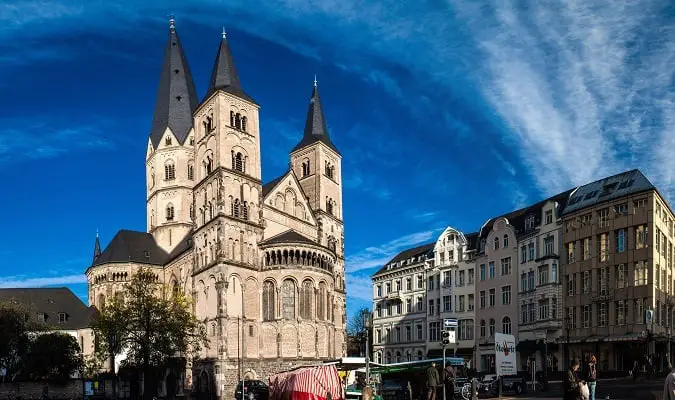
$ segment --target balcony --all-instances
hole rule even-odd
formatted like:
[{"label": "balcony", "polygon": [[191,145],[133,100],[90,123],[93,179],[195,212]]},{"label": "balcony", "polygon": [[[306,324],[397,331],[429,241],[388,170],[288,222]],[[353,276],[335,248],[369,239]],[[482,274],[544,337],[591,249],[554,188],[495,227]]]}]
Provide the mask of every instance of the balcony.
[{"label": "balcony", "polygon": [[387,294],[386,299],[389,300],[401,300],[400,292],[399,291],[395,291]]}]

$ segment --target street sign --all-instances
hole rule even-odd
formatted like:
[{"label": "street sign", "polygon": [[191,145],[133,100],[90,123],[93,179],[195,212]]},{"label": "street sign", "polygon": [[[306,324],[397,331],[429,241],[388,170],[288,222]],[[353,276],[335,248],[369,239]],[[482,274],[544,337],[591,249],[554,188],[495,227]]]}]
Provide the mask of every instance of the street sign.
[{"label": "street sign", "polygon": [[445,319],[444,320],[444,326],[445,328],[458,327],[458,320],[454,318],[447,318]]}]

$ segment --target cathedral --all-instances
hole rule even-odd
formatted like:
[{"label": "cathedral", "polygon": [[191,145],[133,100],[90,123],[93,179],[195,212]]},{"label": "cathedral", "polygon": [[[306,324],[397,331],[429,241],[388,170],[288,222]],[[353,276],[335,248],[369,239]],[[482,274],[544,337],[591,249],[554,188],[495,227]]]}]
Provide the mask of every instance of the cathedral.
[{"label": "cathedral", "polygon": [[193,298],[193,312],[206,328],[210,344],[190,368],[179,373],[176,391],[189,390],[214,396],[230,396],[240,378],[265,380],[274,373],[343,356],[345,352],[346,303],[341,165],[341,154],[329,138],[316,80],[312,90],[304,131],[289,154],[289,170],[270,182],[262,183],[260,107],[244,89],[235,67],[233,55],[224,32],[217,51],[208,88],[203,98],[199,98],[172,18],[170,24],[146,154],[147,232],[120,230],[102,251],[97,237],[93,262],[86,272],[90,305],[101,307],[141,268],[153,270],[159,281]]}]

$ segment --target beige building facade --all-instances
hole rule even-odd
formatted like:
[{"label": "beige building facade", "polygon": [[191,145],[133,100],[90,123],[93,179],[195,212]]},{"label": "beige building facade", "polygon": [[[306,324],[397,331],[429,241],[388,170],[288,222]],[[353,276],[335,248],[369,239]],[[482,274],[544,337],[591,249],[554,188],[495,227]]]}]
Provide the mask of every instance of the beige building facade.
[{"label": "beige building facade", "polygon": [[[631,370],[636,362],[641,364],[646,354],[655,354],[655,365],[662,366],[666,363],[667,332],[673,321],[673,273],[672,269],[673,227],[673,213],[658,191],[639,170],[633,170],[579,187],[571,194],[568,206],[563,214],[563,240],[566,251],[564,285],[565,326],[569,335],[569,358],[584,358],[591,353],[596,355],[600,370]],[[653,321],[647,324],[646,316],[648,309],[653,312]]]},{"label": "beige building facade", "polygon": [[342,211],[341,155],[329,137],[317,85],[313,86],[305,128],[296,147],[289,151],[289,170],[269,183],[262,183],[259,105],[243,90],[225,34],[220,43],[206,96],[199,102],[175,27],[172,20],[161,74],[156,107],[146,155],[147,197],[147,232],[120,230],[102,252],[98,244],[93,263],[86,271],[90,304],[101,308],[141,267],[155,272],[158,281],[192,296],[194,313],[206,326],[210,345],[184,377],[185,388],[200,393],[229,398],[240,378],[265,379],[271,374],[345,354],[346,294],[344,274],[344,241]]}]

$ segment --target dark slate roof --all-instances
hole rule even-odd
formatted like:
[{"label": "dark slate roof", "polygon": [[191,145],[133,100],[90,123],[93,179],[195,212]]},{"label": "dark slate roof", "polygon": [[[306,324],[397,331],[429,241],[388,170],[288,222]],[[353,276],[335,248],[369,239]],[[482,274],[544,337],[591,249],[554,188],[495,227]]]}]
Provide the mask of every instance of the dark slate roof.
[{"label": "dark slate roof", "polygon": [[548,201],[558,202],[558,215],[561,215],[567,203],[569,196],[573,191],[573,188],[532,205],[491,219],[484,224],[479,233],[479,239],[485,239],[488,235],[495,221],[500,218],[506,218],[515,229],[517,235],[528,233],[525,229],[525,221],[528,216],[534,215],[535,219],[535,227],[541,225],[543,207]]},{"label": "dark slate roof", "polygon": [[193,114],[198,104],[198,99],[192,77],[177,33],[173,25],[169,31],[169,36],[165,51],[164,60],[160,76],[160,80],[150,136],[153,146],[157,147],[168,126],[181,144],[185,142],[193,125]]},{"label": "dark slate roof", "polygon": [[223,32],[223,36],[219,46],[212,72],[211,79],[204,99],[209,97],[218,90],[221,90],[246,100],[252,103],[257,104],[254,99],[244,92],[241,85],[240,79],[235,66],[233,56],[225,34]]},{"label": "dark slate roof", "polygon": [[285,173],[269,182],[263,185],[262,190],[263,198],[265,198],[277,185],[288,173],[288,171],[285,172]]},{"label": "dark slate roof", "polygon": [[306,123],[302,140],[290,151],[293,152],[310,145],[318,141],[322,142],[338,154],[341,154],[332,143],[329,136],[318,90],[318,86],[315,84],[313,88],[307,115]]},{"label": "dark slate roof", "polygon": [[93,258],[93,262],[95,262],[98,257],[100,257],[101,253],[101,248],[98,233],[97,231],[95,242],[94,254]]},{"label": "dark slate roof", "polygon": [[479,232],[474,232],[470,233],[464,234],[464,236],[467,241],[467,248],[470,249],[474,249],[474,250],[478,248],[478,242]]},{"label": "dark slate roof", "polygon": [[260,243],[262,245],[276,244],[291,243],[300,243],[316,245],[320,245],[320,244],[292,230],[288,230],[284,232],[265,240]]},{"label": "dark slate roof", "polygon": [[[86,306],[69,288],[63,287],[59,288],[16,288],[0,289],[0,302],[5,303],[22,305],[28,307],[30,312],[35,313],[33,317],[37,318],[37,313],[44,313],[47,315],[45,323],[60,330],[71,330],[89,327],[91,318],[94,314],[95,310]],[[59,324],[58,313],[65,312],[67,317],[65,322]]]},{"label": "dark slate roof", "polygon": [[156,243],[154,238],[150,233],[127,230],[120,230],[110,242],[101,255],[95,261],[92,266],[109,263],[122,262],[132,262],[156,265],[164,265],[168,260],[169,255],[160,247]]},{"label": "dark slate roof", "polygon": [[[436,241],[433,242],[402,251],[399,253],[389,261],[372,276],[378,275],[387,271],[420,263],[421,261],[412,261],[403,265],[399,264],[399,261],[403,262],[412,258],[416,259],[421,256],[423,260],[434,252],[433,251]],[[388,266],[395,263],[397,264],[388,269]]]},{"label": "dark slate roof", "polygon": [[635,169],[612,176],[578,187],[572,194],[569,202],[563,213],[566,214],[606,201],[641,192],[656,189],[648,179],[637,169]]}]

